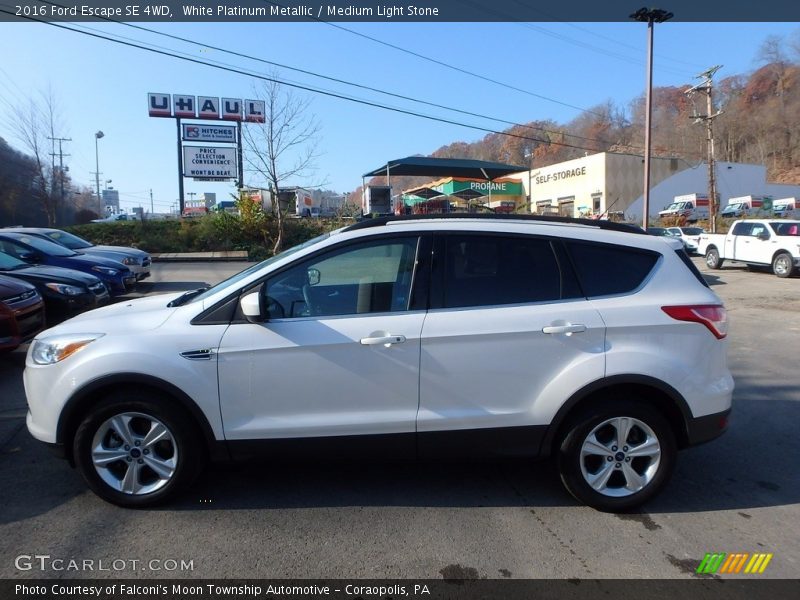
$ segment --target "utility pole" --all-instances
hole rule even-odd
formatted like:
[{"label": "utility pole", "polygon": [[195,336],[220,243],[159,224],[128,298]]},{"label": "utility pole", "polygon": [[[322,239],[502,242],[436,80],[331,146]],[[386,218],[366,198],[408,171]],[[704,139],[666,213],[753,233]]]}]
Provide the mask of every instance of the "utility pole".
[{"label": "utility pole", "polygon": [[[63,154],[62,142],[72,142],[71,138],[49,137],[47,138],[54,142],[58,141],[59,149],[58,153],[59,159],[59,171],[60,193],[61,205],[63,206],[65,197],[64,186],[64,174],[63,157],[68,155]],[[54,161],[56,153],[52,151],[51,155]]]},{"label": "utility pole", "polygon": [[153,192],[151,188],[149,191],[150,196],[151,208],[151,216],[154,212],[153,203]]},{"label": "utility pole", "polygon": [[643,229],[647,231],[649,223],[650,189],[651,159],[651,128],[652,106],[652,81],[653,59],[653,29],[654,23],[662,23],[674,17],[673,13],[660,9],[655,8],[651,9],[642,8],[629,16],[634,20],[648,23],[648,46],[647,55],[646,84],[645,139],[644,174],[643,189]]},{"label": "utility pole", "polygon": [[722,66],[717,65],[696,76],[704,80],[701,83],[687,90],[686,94],[691,96],[696,92],[701,91],[706,93],[706,115],[693,115],[694,123],[705,122],[706,126],[707,142],[709,216],[711,232],[716,234],[717,198],[715,168],[715,156],[713,130],[713,119],[720,115],[722,111],[713,113],[712,91],[714,75]]}]

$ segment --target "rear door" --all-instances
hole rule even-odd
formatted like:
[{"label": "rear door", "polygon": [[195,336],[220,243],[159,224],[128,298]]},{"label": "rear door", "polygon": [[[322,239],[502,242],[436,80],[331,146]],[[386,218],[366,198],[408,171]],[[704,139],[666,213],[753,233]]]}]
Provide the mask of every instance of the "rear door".
[{"label": "rear door", "polygon": [[604,371],[604,324],[599,314],[581,294],[560,243],[543,237],[479,233],[456,233],[438,237],[435,248],[430,310],[423,326],[420,368],[420,407],[417,421],[418,447],[421,456],[453,452],[460,454],[535,454],[545,427],[562,401],[586,382],[602,378]]}]

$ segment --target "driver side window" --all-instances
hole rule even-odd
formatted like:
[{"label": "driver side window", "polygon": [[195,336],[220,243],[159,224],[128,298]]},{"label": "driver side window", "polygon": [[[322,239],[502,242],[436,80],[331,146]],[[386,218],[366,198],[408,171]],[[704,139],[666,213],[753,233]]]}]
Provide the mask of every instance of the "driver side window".
[{"label": "driver side window", "polygon": [[270,319],[345,315],[403,311],[408,310],[418,242],[417,236],[370,241],[337,249],[294,266],[268,280],[261,289]]}]

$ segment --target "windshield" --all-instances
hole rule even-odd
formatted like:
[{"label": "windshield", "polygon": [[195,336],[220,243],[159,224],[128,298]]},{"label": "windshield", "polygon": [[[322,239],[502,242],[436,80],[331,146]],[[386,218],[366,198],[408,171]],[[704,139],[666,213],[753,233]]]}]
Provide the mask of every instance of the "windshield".
[{"label": "windshield", "polygon": [[48,231],[45,235],[54,241],[73,250],[77,250],[91,247],[94,246],[90,242],[72,234],[62,231]]},{"label": "windshield", "polygon": [[75,256],[79,254],[61,245],[54,242],[33,236],[21,235],[16,235],[11,237],[15,240],[28,245],[45,254],[50,256],[63,257]]},{"label": "windshield", "polygon": [[730,209],[731,210],[737,210],[741,208],[743,204],[739,203],[732,203],[734,204],[729,204],[726,208],[726,210]]},{"label": "windshield", "polygon": [[240,272],[195,296],[191,298],[191,303],[202,301],[210,296],[233,286],[237,283],[245,279],[253,273],[301,250],[328,238],[332,232],[321,235],[306,242],[288,249],[274,256],[252,266]]},{"label": "windshield", "polygon": [[28,266],[26,263],[12,256],[2,252],[0,252],[0,270],[4,271],[17,269],[23,267]]},{"label": "windshield", "polygon": [[686,228],[681,228],[681,230],[684,234],[689,235],[700,235],[705,231],[701,228],[693,227],[684,227]]},{"label": "windshield", "polygon": [[777,235],[783,236],[800,237],[800,221],[782,221],[780,222],[770,222],[770,225]]}]

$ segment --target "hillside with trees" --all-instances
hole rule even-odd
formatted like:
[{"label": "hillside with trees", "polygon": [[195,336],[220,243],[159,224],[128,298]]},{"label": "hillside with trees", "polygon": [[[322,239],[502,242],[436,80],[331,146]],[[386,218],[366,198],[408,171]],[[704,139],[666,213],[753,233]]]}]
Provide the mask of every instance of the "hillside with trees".
[{"label": "hillside with trees", "polygon": [[[723,112],[714,121],[716,160],[766,165],[770,181],[800,184],[800,32],[791,40],[772,35],[764,42],[756,58],[759,67],[750,74],[731,76],[714,82],[714,108]],[[535,120],[506,129],[506,135],[489,134],[480,140],[470,143],[459,141],[440,147],[430,155],[442,158],[466,158],[510,163],[530,168],[537,168],[603,151],[639,154],[644,153],[645,99],[643,94],[623,106],[608,100],[589,109],[568,123],[560,123],[546,119]],[[653,89],[653,112],[652,145],[654,156],[679,157],[692,164],[704,161],[706,156],[705,126],[695,123],[694,115],[706,113],[705,94],[698,94],[693,98],[685,93],[697,80],[683,86],[659,87]],[[396,191],[424,183],[428,178],[391,178]],[[375,178],[375,184],[382,184],[386,178]],[[361,198],[359,187],[353,197]]]}]

